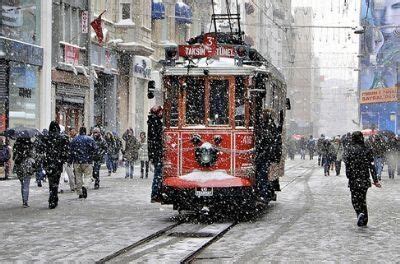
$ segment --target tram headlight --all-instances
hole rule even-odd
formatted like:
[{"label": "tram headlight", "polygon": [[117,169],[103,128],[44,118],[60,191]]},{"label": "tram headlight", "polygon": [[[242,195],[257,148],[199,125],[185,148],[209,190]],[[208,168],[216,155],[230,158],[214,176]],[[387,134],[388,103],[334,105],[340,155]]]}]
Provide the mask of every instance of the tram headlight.
[{"label": "tram headlight", "polygon": [[209,167],[215,164],[216,160],[217,162],[218,150],[211,144],[207,142],[206,142],[201,145],[201,146],[196,148],[195,151],[195,157],[197,161],[201,166],[205,167]]}]

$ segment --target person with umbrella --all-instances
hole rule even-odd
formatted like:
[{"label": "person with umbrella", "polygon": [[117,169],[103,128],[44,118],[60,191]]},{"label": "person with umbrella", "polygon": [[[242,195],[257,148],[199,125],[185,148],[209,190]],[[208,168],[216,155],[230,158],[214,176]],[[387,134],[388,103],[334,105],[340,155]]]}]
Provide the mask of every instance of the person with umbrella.
[{"label": "person with umbrella", "polygon": [[29,207],[28,203],[29,193],[30,180],[36,170],[35,151],[34,144],[31,139],[32,138],[26,137],[18,137],[13,147],[14,172],[16,173],[19,180],[21,184],[21,193],[23,205],[24,208]]},{"label": "person with umbrella", "polygon": [[55,121],[51,121],[49,128],[48,134],[46,135],[39,136],[38,145],[38,152],[43,155],[43,161],[42,159],[44,169],[45,169],[49,184],[49,209],[53,209],[57,207],[58,203],[58,192],[59,182],[63,168],[63,164],[68,161],[69,153],[69,141],[67,135],[61,134],[61,130],[59,124]]}]

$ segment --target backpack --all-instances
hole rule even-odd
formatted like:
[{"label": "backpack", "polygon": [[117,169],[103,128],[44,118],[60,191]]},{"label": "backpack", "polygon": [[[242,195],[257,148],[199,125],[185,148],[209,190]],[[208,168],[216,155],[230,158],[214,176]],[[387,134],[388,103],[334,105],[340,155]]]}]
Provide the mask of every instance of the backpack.
[{"label": "backpack", "polygon": [[0,151],[0,162],[2,163],[6,162],[11,158],[10,151],[8,147],[9,146],[3,146],[3,147]]}]

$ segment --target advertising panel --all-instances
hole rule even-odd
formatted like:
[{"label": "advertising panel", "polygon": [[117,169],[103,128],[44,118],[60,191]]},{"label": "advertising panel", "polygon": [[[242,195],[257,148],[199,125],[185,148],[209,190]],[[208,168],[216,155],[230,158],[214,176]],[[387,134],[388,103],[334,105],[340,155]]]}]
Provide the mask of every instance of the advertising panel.
[{"label": "advertising panel", "polygon": [[363,127],[374,126],[381,130],[389,130],[396,132],[399,130],[397,122],[399,111],[399,91],[398,87],[400,80],[400,0],[362,0],[360,20],[365,32],[360,35],[360,72],[359,79],[361,120]]}]

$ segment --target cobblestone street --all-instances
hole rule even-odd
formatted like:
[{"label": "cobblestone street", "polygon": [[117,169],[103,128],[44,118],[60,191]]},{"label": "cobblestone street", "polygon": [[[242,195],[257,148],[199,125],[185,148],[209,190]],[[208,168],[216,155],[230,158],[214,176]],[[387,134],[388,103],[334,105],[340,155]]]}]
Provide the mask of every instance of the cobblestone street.
[{"label": "cobblestone street", "polygon": [[[220,239],[205,250],[197,259],[196,263],[253,263],[302,261],[309,262],[329,261],[348,262],[353,261],[396,262],[400,255],[400,233],[399,226],[400,212],[399,179],[389,180],[384,172],[383,189],[371,188],[368,194],[370,217],[368,229],[356,227],[356,219],[350,201],[350,197],[345,176],[323,176],[323,171],[312,162],[296,160],[287,162],[287,174],[281,181],[282,191],[278,196],[278,201],[270,204],[265,214],[256,221],[238,224]],[[18,180],[0,181],[0,262],[31,261],[51,262],[60,261],[94,262],[139,240],[171,224],[171,217],[178,214],[169,207],[149,203],[151,179],[124,179],[122,167],[118,174],[108,177],[104,170],[100,190],[90,189],[87,200],[79,200],[74,193],[70,193],[65,183],[62,184],[65,192],[59,195],[60,199],[59,207],[54,210],[47,209],[47,185],[40,188],[31,180],[30,208],[22,208]]]}]

